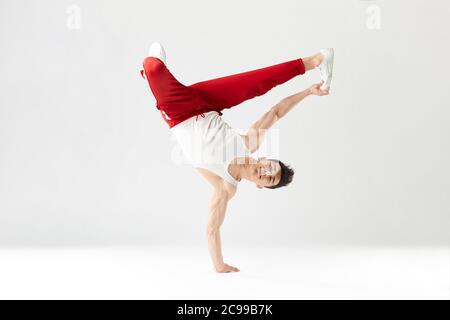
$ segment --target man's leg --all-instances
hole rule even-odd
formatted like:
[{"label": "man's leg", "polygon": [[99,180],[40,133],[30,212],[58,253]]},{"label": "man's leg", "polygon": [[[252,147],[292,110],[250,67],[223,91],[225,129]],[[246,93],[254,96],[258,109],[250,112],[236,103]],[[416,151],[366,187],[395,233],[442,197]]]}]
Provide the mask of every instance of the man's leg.
[{"label": "man's leg", "polygon": [[276,86],[284,83],[298,75],[304,74],[305,72],[314,68],[321,62],[321,55],[319,54],[306,58],[293,60],[270,66],[263,68],[209,80],[196,83],[188,87],[193,89],[206,101],[211,105],[220,110],[233,107],[245,101],[264,94]]},{"label": "man's leg", "polygon": [[153,57],[147,57],[143,63],[143,72],[142,76],[146,79],[153,94],[156,99],[156,106],[163,114],[164,120],[170,120],[195,111],[198,106],[204,104],[204,101],[200,99],[193,89],[186,86],[179,82],[160,59]]},{"label": "man's leg", "polygon": [[162,61],[154,57],[149,57],[144,60],[143,65],[145,76],[149,84],[151,90],[157,101],[158,105],[174,105],[188,101],[193,98],[192,90],[187,87],[178,81],[173,75]]}]

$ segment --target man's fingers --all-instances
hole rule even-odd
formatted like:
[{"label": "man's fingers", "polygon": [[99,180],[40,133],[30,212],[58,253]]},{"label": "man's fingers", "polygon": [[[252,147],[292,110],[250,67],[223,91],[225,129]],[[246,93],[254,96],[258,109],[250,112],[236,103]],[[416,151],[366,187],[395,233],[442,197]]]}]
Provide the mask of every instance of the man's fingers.
[{"label": "man's fingers", "polygon": [[228,266],[231,273],[232,272],[238,272],[241,271],[237,268],[232,266]]},{"label": "man's fingers", "polygon": [[320,90],[320,94],[323,95],[328,95],[329,94],[329,90],[330,88],[325,89],[327,90]]}]

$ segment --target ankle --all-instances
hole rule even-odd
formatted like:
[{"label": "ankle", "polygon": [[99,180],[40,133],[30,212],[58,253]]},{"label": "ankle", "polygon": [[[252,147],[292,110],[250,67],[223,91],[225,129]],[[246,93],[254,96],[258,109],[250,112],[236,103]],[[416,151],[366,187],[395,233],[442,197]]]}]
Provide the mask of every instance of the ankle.
[{"label": "ankle", "polygon": [[320,53],[318,53],[313,56],[314,66],[316,67],[320,65],[323,61],[324,57],[322,53],[318,52]]},{"label": "ankle", "polygon": [[318,53],[314,55],[309,57],[303,58],[303,62],[305,67],[306,72],[315,68],[321,64],[323,60],[323,55],[320,53]]}]

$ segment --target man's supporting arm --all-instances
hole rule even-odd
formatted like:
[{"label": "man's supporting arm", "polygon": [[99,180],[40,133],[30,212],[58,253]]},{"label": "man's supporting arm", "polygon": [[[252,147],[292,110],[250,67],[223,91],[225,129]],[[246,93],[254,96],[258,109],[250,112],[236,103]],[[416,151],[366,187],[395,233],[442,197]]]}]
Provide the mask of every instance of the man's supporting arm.
[{"label": "man's supporting arm", "polygon": [[230,266],[224,262],[222,254],[220,228],[224,220],[228,202],[229,200],[234,194],[223,188],[215,188],[210,202],[208,220],[206,231],[208,242],[208,247],[213,264],[216,272],[236,272],[240,269]]}]

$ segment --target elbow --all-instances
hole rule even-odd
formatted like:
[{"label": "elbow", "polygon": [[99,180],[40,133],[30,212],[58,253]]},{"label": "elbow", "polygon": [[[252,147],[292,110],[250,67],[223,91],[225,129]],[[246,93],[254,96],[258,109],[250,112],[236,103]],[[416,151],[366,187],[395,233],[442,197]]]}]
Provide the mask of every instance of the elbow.
[{"label": "elbow", "polygon": [[211,239],[215,238],[219,231],[219,227],[215,226],[207,226],[206,231],[206,235],[207,239]]},{"label": "elbow", "polygon": [[228,190],[224,188],[222,184],[221,184],[217,186],[214,191],[214,204],[216,205],[220,205],[227,202],[229,200],[230,196],[230,194]]},{"label": "elbow", "polygon": [[279,120],[282,116],[280,113],[280,106],[282,102],[279,103],[271,108],[269,112],[270,112],[271,116],[271,118],[275,121]]}]

